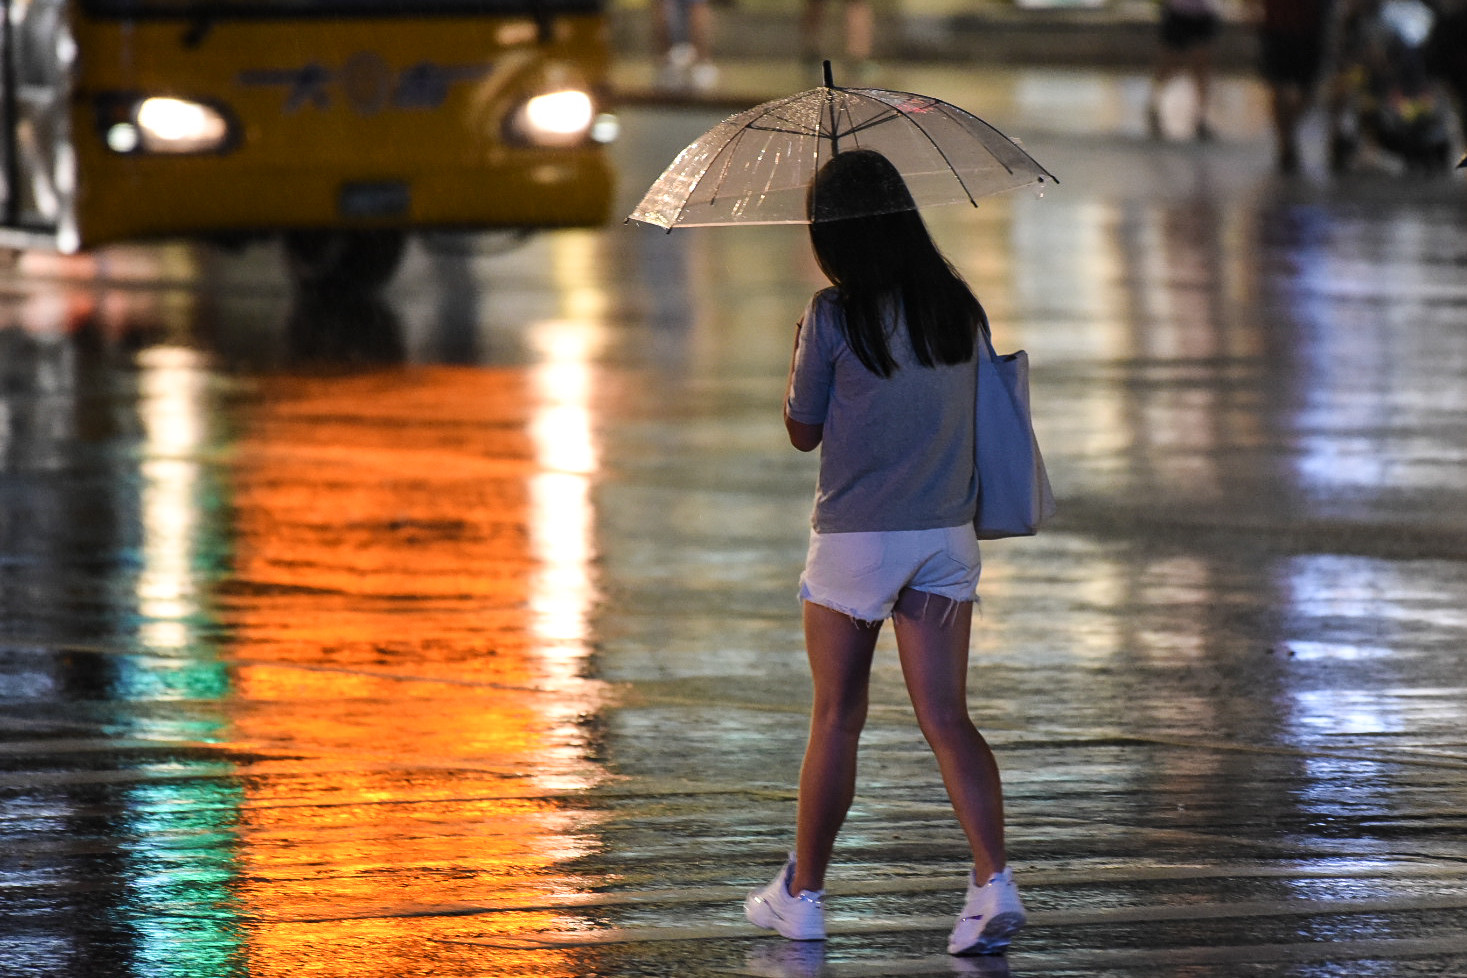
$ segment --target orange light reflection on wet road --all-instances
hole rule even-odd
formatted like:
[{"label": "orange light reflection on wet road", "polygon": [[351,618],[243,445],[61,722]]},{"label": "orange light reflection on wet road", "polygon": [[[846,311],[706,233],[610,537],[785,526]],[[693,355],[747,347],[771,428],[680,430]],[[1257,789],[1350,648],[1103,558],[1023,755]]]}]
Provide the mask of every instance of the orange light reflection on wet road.
[{"label": "orange light reflection on wet road", "polygon": [[[281,975],[309,967],[314,974],[395,976],[433,960],[435,974],[575,974],[560,952],[454,944],[455,939],[491,941],[565,927],[550,906],[575,883],[557,865],[593,849],[590,814],[566,807],[564,793],[595,784],[602,772],[588,757],[584,722],[602,704],[602,685],[581,676],[589,592],[590,519],[586,482],[594,454],[578,388],[540,383],[531,370],[410,369],[343,377],[269,380],[239,440],[234,468],[237,572],[220,597],[240,657],[233,741],[266,756],[250,767],[241,826],[239,901],[251,928],[246,948],[252,975]],[[542,430],[581,438],[577,464],[548,467]],[[545,484],[568,479],[574,483],[546,506]]]}]

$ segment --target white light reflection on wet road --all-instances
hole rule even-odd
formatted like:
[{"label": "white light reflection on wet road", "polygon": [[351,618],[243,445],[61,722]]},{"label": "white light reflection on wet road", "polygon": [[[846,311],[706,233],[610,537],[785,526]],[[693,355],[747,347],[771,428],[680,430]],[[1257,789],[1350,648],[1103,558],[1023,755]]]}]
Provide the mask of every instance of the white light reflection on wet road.
[{"label": "white light reflection on wet road", "polygon": [[604,296],[580,276],[591,257],[586,237],[560,236],[551,249],[554,273],[570,317],[537,323],[531,334],[538,356],[531,370],[533,414],[528,427],[538,467],[530,482],[530,527],[533,551],[539,564],[531,588],[532,627],[542,640],[542,655],[573,672],[581,667],[589,640],[588,619],[597,594],[591,572],[594,555],[594,515],[590,491],[599,466],[591,425],[594,360],[602,347]]},{"label": "white light reflection on wet road", "polygon": [[199,352],[181,347],[159,345],[138,354],[139,416],[143,429],[141,476],[142,565],[137,583],[139,638],[146,647],[175,652],[187,649],[190,643],[189,620],[199,612],[196,538],[199,532],[200,452],[204,450],[206,366]]}]

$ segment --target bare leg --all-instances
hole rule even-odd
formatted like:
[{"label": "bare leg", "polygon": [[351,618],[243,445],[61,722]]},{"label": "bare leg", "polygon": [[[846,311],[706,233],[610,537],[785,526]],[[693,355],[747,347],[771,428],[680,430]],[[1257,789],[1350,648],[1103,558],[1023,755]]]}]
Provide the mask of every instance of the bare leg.
[{"label": "bare leg", "polygon": [[1287,173],[1297,172],[1299,165],[1298,128],[1307,107],[1306,93],[1300,86],[1288,83],[1274,85],[1272,89],[1272,105],[1275,128],[1278,164],[1281,171]]},{"label": "bare leg", "polygon": [[858,64],[868,61],[871,57],[874,32],[874,12],[868,0],[847,0],[845,12],[846,51],[849,61]]},{"label": "bare leg", "polygon": [[821,49],[821,26],[824,16],[825,0],[805,0],[800,17],[800,39],[802,59],[809,62],[815,62],[819,60]]},{"label": "bare leg", "polygon": [[674,42],[673,37],[674,32],[673,17],[670,7],[674,0],[654,0],[651,7],[652,15],[652,28],[654,45],[658,56],[662,56],[666,54]]},{"label": "bare leg", "polygon": [[863,624],[826,607],[807,602],[804,606],[804,630],[814,686],[810,733],[800,777],[797,823],[796,864],[790,890],[821,890],[838,832],[854,797],[858,742],[867,714],[870,667],[881,623]]},{"label": "bare leg", "polygon": [[1190,71],[1194,82],[1197,101],[1196,133],[1199,139],[1205,140],[1211,138],[1211,128],[1208,120],[1213,68],[1212,48],[1210,44],[1194,47],[1190,57]]},{"label": "bare leg", "polygon": [[1184,55],[1171,48],[1163,48],[1159,56],[1153,73],[1147,105],[1147,122],[1149,134],[1154,138],[1161,139],[1164,135],[1160,112],[1161,98],[1166,86],[1182,69]]},{"label": "bare leg", "polygon": [[895,632],[904,676],[920,727],[935,754],[949,797],[972,850],[976,878],[980,884],[1007,864],[1004,840],[1004,809],[999,771],[991,749],[976,729],[968,713],[966,687],[972,605],[908,589],[901,593],[894,615]]},{"label": "bare leg", "polygon": [[1184,55],[1168,48],[1163,50],[1159,55],[1153,73],[1149,96],[1149,105],[1158,106],[1163,88],[1180,72],[1184,65]]},{"label": "bare leg", "polygon": [[707,62],[711,60],[712,53],[713,14],[709,2],[689,4],[686,11],[689,39],[694,47],[698,61]]}]

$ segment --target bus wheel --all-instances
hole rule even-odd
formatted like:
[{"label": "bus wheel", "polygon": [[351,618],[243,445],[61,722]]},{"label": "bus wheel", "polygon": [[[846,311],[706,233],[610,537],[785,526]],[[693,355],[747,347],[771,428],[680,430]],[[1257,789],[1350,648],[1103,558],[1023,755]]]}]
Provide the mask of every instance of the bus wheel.
[{"label": "bus wheel", "polygon": [[294,285],[301,290],[324,289],[353,289],[372,290],[384,286],[395,273],[405,249],[406,237],[404,232],[393,229],[369,229],[350,231],[293,231],[285,233],[284,242],[287,267]]}]

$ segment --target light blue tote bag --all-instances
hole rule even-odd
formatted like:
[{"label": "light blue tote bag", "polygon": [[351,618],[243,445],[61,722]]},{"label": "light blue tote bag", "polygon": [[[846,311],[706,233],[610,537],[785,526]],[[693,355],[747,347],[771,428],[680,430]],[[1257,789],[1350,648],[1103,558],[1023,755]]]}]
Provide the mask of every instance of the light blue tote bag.
[{"label": "light blue tote bag", "polygon": [[1027,352],[1022,350],[1001,356],[996,354],[986,322],[980,329],[984,347],[978,351],[975,441],[979,495],[974,525],[979,540],[1034,535],[1043,521],[1053,516],[1056,508],[1048,476],[1031,421]]}]

